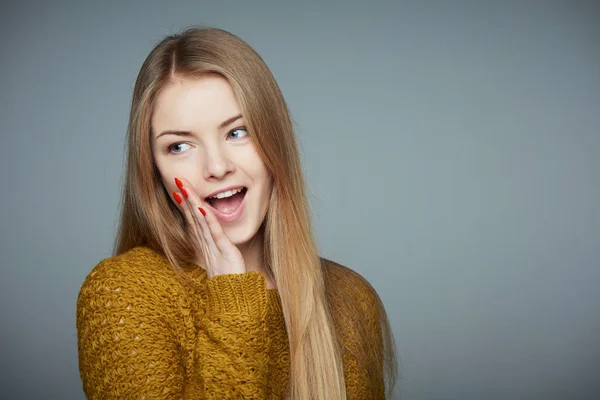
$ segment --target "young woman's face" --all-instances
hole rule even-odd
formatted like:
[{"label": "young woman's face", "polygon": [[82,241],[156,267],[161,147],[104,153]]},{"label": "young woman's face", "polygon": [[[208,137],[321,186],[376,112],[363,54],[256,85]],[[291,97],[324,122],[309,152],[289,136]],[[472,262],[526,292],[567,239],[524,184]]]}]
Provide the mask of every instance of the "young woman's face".
[{"label": "young woman's face", "polygon": [[[179,191],[173,178],[184,178],[189,181],[201,199],[210,204],[229,238],[236,245],[244,244],[254,237],[265,217],[272,187],[272,178],[259,156],[244,124],[244,120],[230,85],[226,79],[216,76],[204,76],[196,79],[178,79],[164,87],[158,96],[152,118],[152,148],[155,160],[168,193]],[[246,188],[229,199],[206,200],[208,196],[216,195],[229,188]]]}]

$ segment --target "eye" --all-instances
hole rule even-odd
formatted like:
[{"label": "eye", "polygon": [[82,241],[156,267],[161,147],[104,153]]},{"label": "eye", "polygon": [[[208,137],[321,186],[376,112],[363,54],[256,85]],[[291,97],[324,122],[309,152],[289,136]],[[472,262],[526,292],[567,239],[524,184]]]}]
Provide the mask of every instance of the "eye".
[{"label": "eye", "polygon": [[234,129],[228,133],[228,137],[232,137],[229,135],[237,133],[237,137],[233,137],[233,139],[238,139],[240,138],[248,135],[247,129],[242,127],[243,128],[238,128]]},{"label": "eye", "polygon": [[176,149],[180,146],[185,145],[187,145],[187,143],[181,142],[177,143],[175,143],[167,147],[168,154],[169,153],[173,153],[177,154],[182,153],[181,149],[180,151],[173,150]]}]

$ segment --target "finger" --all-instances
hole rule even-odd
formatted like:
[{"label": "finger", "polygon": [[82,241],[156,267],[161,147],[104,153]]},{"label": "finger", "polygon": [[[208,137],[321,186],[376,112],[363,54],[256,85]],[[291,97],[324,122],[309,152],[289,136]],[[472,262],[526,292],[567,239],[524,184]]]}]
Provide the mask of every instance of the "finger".
[{"label": "finger", "polygon": [[198,218],[207,224],[212,240],[216,247],[222,254],[231,256],[236,255],[240,252],[234,244],[233,244],[224,231],[216,216],[203,200],[199,198],[199,197],[193,189],[188,189],[189,183],[184,179],[180,179],[183,189],[187,191],[188,199],[198,212],[200,206],[204,211],[204,218],[200,217]]},{"label": "finger", "polygon": [[239,250],[231,241],[225,232],[221,225],[216,216],[208,206],[205,210],[206,213],[205,218],[207,225],[210,230],[213,240],[220,252],[225,255],[231,256],[235,256],[239,254]]},{"label": "finger", "polygon": [[187,199],[188,198],[190,189],[183,188],[179,179],[175,178],[175,182],[179,189],[171,194],[184,215],[185,222],[187,227],[194,239],[194,245],[201,254],[205,261],[208,264],[211,257],[211,247],[216,251],[216,245],[210,245],[206,239],[210,234],[207,226],[203,228],[195,214],[194,209]]},{"label": "finger", "polygon": [[173,192],[173,196],[179,205],[178,206],[183,213],[186,226],[194,239],[194,244],[197,249],[205,259],[209,256],[209,247],[205,239],[206,235],[199,223],[196,219],[189,203],[181,193],[182,192]]},{"label": "finger", "polygon": [[202,201],[188,181],[180,178],[178,186],[184,196],[186,207],[186,218],[188,218],[196,224],[198,233],[200,234],[202,242],[204,242],[210,253],[209,256],[216,257],[219,251],[213,239],[209,228],[207,225],[204,215],[199,211],[199,206],[204,209],[208,208],[204,202]]}]

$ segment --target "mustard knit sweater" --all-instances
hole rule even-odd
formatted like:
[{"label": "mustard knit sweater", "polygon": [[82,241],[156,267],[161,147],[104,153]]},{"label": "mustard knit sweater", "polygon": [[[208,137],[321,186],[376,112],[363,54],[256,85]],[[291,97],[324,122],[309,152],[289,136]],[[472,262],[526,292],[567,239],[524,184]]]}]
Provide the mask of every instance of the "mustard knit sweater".
[{"label": "mustard knit sweater", "polygon": [[[77,302],[77,320],[79,365],[84,391],[88,399],[282,399],[288,388],[290,356],[288,339],[277,289],[267,289],[263,275],[257,271],[208,277],[203,269],[192,264],[186,271],[200,289],[193,292],[183,286],[180,279],[164,257],[147,247],[136,247],[123,254],[102,260],[89,274],[82,285]],[[347,316],[342,324],[336,327],[344,342],[343,359],[348,399],[385,399],[383,379],[372,379],[383,375],[363,370],[352,354],[361,341],[353,335],[352,323],[370,324],[373,328],[373,340],[381,340],[378,322],[373,311],[372,288],[358,273],[336,264],[351,279],[343,279],[364,311],[363,315]],[[334,306],[334,313],[344,311]]]}]

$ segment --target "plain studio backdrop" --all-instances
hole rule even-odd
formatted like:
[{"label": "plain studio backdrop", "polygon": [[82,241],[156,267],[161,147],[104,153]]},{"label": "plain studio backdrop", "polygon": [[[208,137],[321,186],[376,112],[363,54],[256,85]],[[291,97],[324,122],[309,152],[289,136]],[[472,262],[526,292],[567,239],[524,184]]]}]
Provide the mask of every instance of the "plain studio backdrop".
[{"label": "plain studio backdrop", "polygon": [[260,53],[277,78],[296,123],[321,255],[353,268],[369,280],[383,298],[394,332],[402,374],[395,397],[407,400],[436,399],[599,399],[600,391],[600,3],[588,1],[437,1],[399,2],[136,1],[120,2],[2,2],[0,9],[0,180],[1,217],[0,340],[1,344],[0,397],[8,399],[84,399],[78,369],[75,311],[77,294],[86,275],[101,259],[110,256],[116,225],[123,170],[123,149],[133,84],[145,56],[161,38],[191,25],[217,26],[237,34]]}]

